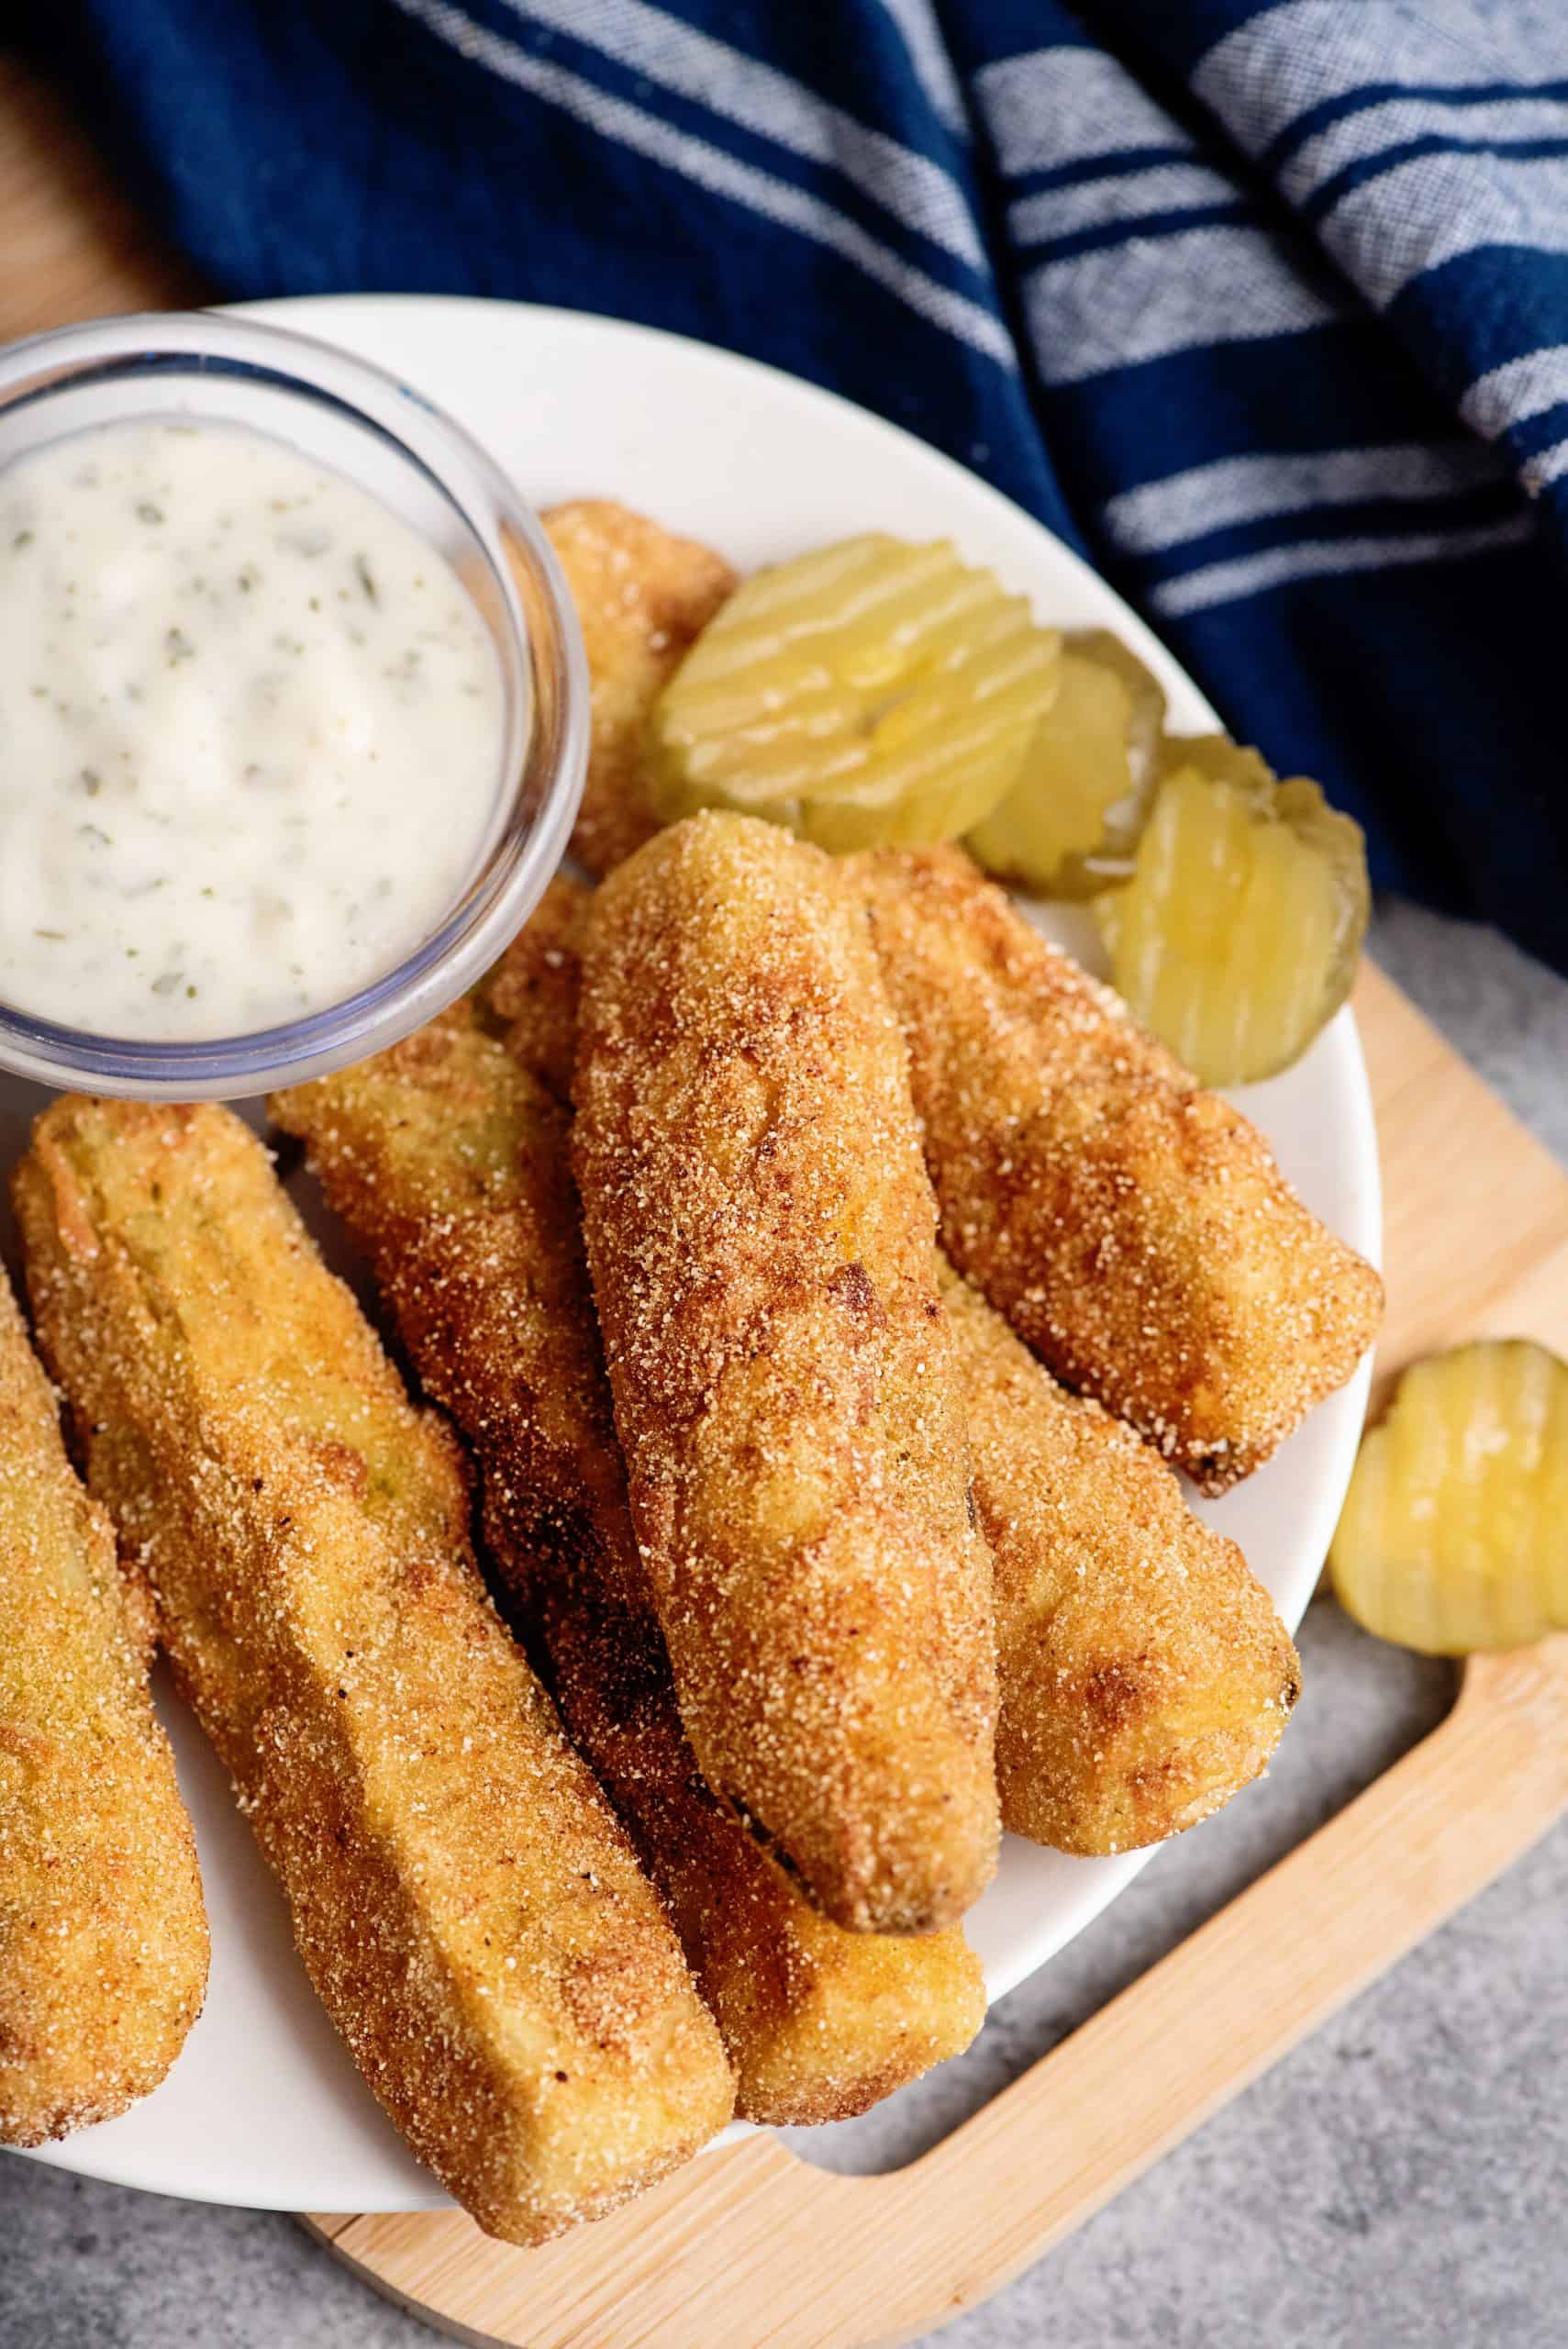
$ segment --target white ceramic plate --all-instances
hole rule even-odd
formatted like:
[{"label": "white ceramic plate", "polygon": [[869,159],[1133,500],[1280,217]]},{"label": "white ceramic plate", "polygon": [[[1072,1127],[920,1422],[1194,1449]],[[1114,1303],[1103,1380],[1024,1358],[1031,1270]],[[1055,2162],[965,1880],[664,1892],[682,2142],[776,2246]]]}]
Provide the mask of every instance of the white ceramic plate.
[{"label": "white ceramic plate", "polygon": [[[1162,679],[1177,729],[1196,731],[1215,722],[1202,696],[1109,588],[1043,528],[951,462],[871,415],[788,377],[686,340],[571,313],[475,301],[357,297],[264,304],[257,315],[342,344],[398,373],[479,434],[537,505],[580,494],[617,496],[719,548],[743,569],[860,529],[954,538],[968,559],[990,564],[1049,621],[1118,629]],[[122,2118],[80,2133],[38,2156],[64,2168],[165,2193],[249,2206],[362,2211],[441,2207],[446,2198],[410,2156],[360,2081],[317,2006],[293,1949],[283,1904],[232,1805],[225,1781],[182,1708],[164,1691],[161,1700],[196,1829],[212,1932],[212,1973],[206,2009],[164,2087]],[[1367,1255],[1379,1248],[1379,1193],[1373,1130],[1360,1045],[1347,1010],[1294,1071],[1250,1092],[1245,1102],[1313,1209]],[[1343,1497],[1364,1405],[1365,1371],[1240,1489],[1203,1512],[1236,1538],[1293,1626],[1307,1603]],[[1145,1857],[1078,1861],[1008,1839],[997,1878],[968,1921],[995,1998],[1047,1960],[1127,1885]],[[12,1163],[42,1095],[0,1077],[0,1163]],[[1082,950],[1084,931],[1051,924],[1062,942]]]}]

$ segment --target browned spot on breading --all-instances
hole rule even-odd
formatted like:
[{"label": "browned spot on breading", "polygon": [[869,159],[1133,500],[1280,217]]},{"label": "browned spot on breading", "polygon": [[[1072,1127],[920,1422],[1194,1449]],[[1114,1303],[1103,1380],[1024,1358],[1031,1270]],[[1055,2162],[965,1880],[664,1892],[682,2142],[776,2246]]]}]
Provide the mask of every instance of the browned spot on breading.
[{"label": "browned spot on breading", "polygon": [[339,1442],[326,1440],[316,1442],[312,1447],[314,1456],[324,1475],[356,1499],[363,1500],[368,1488],[368,1473],[365,1459],[361,1453]]},{"label": "browned spot on breading", "polygon": [[1122,1663],[1110,1663],[1092,1670],[1082,1683],[1087,1717],[1087,1734],[1115,1734],[1135,1720],[1144,1706],[1144,1691],[1134,1671]]},{"label": "browned spot on breading", "polygon": [[[830,1290],[846,1306],[851,1317],[864,1321],[878,1331],[886,1330],[888,1317],[862,1264],[856,1262],[842,1265],[831,1275],[828,1285]],[[940,1310],[936,1298],[928,1301],[931,1307]]]}]

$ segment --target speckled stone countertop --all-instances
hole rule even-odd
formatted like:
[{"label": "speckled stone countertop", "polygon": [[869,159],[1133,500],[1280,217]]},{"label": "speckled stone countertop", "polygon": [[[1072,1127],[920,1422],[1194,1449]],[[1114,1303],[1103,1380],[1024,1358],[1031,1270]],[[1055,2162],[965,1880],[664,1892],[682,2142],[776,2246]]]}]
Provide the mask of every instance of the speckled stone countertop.
[{"label": "speckled stone countertop", "polygon": [[[1562,2025],[1567,2013],[1568,1820],[1462,1915],[1029,2274],[940,2337],[962,2349],[1256,2349],[1260,2341],[1325,2349],[1560,2349],[1568,2339],[1568,2063]],[[1085,1934],[999,2007],[971,2053],[878,2114],[815,2137],[813,2156],[842,2168],[889,2166],[918,2151],[1001,2087],[1333,1811],[1440,1717],[1451,1693],[1448,1670],[1368,1642],[1322,1603],[1303,1626],[1307,1695],[1268,1782],[1161,1857]],[[284,2217],[188,2205],[84,2182],[10,2155],[0,2158],[0,2349],[418,2349],[432,2334],[371,2296]],[[1568,1162],[1568,986],[1489,934],[1394,903],[1380,907],[1373,951],[1548,1147]]]}]

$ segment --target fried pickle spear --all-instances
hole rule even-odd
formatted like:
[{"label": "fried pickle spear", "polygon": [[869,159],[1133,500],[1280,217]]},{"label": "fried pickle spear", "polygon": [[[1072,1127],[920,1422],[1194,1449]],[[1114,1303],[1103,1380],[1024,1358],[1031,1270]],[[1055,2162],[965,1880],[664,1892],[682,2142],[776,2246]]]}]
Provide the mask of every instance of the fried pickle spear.
[{"label": "fried pickle spear", "polygon": [[873,852],[846,861],[846,878],[869,908],[884,981],[903,1023],[946,1252],[1068,1387],[1094,1396],[1213,1494],[1252,1472],[1322,1398],[1350,1377],[1382,1315],[1378,1275],[1310,1214],[1285,1181],[1258,1130],[1136,1025],[1118,998],[1043,939],[960,850]]},{"label": "fried pickle spear", "polygon": [[[1191,1515],[1175,1475],[1130,1430],[1090,1400],[1068,1396],[973,1288],[941,1260],[938,1276],[952,1328],[970,1431],[975,1500],[994,1556],[999,1692],[996,1761],[1004,1825],[1025,1837],[1074,1853],[1103,1854],[1160,1841],[1218,1808],[1264,1766],[1297,1693],[1299,1669],[1289,1638],[1235,1545]],[[519,935],[485,990],[490,1008],[506,1022],[506,1046],[551,1089],[572,1056],[580,948],[593,892],[561,875],[548,905]]]},{"label": "fried pickle spear", "polygon": [[736,573],[719,555],[610,500],[577,500],[557,506],[541,518],[571,590],[583,630],[591,677],[592,710],[588,771],[571,850],[590,870],[601,875],[625,858],[658,828],[645,787],[643,740],[648,713],[692,642],[736,586]]},{"label": "fried pickle spear", "polygon": [[[680,1720],[665,1647],[633,1534],[570,1173],[568,1113],[527,1070],[528,1046],[559,1067],[561,1036],[532,1017],[503,1044],[484,1031],[474,1005],[462,1003],[398,1047],[362,1065],[275,1097],[277,1122],[303,1140],[332,1204],[367,1250],[422,1381],[473,1442],[483,1469],[487,1538],[535,1638],[567,1727],[601,1777],[665,1899],[738,2075],[738,2110],[754,2121],[790,2125],[848,2118],[969,2043],[985,2011],[980,1966],[956,1930],[910,1940],[849,1932],[817,1913],[704,1784]],[[547,966],[570,1063],[576,991],[561,992],[574,960]],[[563,895],[528,927],[548,952]]]},{"label": "fried pickle spear", "polygon": [[484,1593],[467,1541],[467,1488],[454,1439],[432,1416],[416,1411],[346,1288],[326,1272],[255,1139],[229,1112],[63,1099],[43,1114],[15,1187],[42,1343],[87,1435],[90,1481],[150,1576],[172,1663],[285,1890],[306,1970],[368,2082],[417,2154],[490,2232],[533,2243],[610,2209],[689,2154],[729,2113],[732,2086],[714,2026],[698,2000],[673,1932],[620,1829]]},{"label": "fried pickle spear", "polygon": [[32,2146],[119,2113],[163,2080],[202,2006],[207,1972],[207,1933],[194,1837],[147,1686],[152,1629],[144,1594],[119,1575],[111,1524],[83,1490],[65,1456],[54,1397],[30,1347],[5,1274],[0,1271],[0,2145]]},{"label": "fried pickle spear", "polygon": [[566,872],[556,873],[530,918],[479,987],[488,1025],[504,1030],[507,1048],[516,1063],[557,1100],[570,1107],[581,981],[581,955],[593,894],[592,886]]},{"label": "fried pickle spear", "polygon": [[[1314,1219],[1284,1185],[1261,1136],[1127,1018],[1122,1005],[1048,945],[960,852],[876,852],[852,861],[874,906],[886,979],[905,1019],[948,1250],[1065,1382],[1095,1396],[1215,1493],[1259,1466],[1311,1408],[1349,1376],[1378,1325],[1382,1293],[1375,1274]],[[589,783],[595,815],[573,847],[600,875],[650,834],[652,825],[637,756],[598,756]],[[628,611],[675,574],[697,582],[719,559],[630,516],[599,528],[616,544]],[[668,672],[625,655],[616,634],[589,632],[595,703],[614,711],[614,741],[639,742]],[[538,1000],[548,1018],[558,1010],[549,982]],[[557,512],[619,516],[619,509],[584,507]],[[693,635],[709,615],[694,597]]]},{"label": "fried pickle spear", "polygon": [[909,1105],[905,1055],[860,916],[826,856],[751,818],[706,814],[661,834],[603,885],[587,923],[574,1093],[573,1159],[634,1521],[670,1651],[684,1722],[708,1784],[744,1812],[834,1920],[858,1930],[917,1932],[952,1922],[977,1895],[995,1865],[995,1670],[987,1553],[971,1518],[962,1408],[933,1271],[935,1213]]},{"label": "fried pickle spear", "polygon": [[970,1429],[976,1507],[994,1555],[1000,1697],[995,1757],[1005,1826],[1034,1841],[1076,1854],[1109,1854],[1156,1842],[1209,1816],[1264,1768],[1300,1689],[1299,1665],[1292,1642],[1235,1543],[1202,1523],[1186,1507],[1177,1477],[1134,1432],[1091,1400],[1068,1396],[969,1284],[943,1264],[941,1288],[956,1342]]}]

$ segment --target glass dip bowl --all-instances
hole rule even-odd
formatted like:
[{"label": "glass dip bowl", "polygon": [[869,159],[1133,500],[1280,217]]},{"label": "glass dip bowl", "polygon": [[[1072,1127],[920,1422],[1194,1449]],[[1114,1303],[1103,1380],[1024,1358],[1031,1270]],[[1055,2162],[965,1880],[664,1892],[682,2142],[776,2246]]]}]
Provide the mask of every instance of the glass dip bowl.
[{"label": "glass dip bowl", "polygon": [[399,963],[325,1008],[253,1032],[198,1041],[164,1041],[90,1032],[32,1016],[0,1001],[0,1066],[50,1086],[165,1100],[247,1097],[327,1073],[389,1047],[452,1002],[497,959],[530,913],[564,852],[581,794],[587,748],[589,694],[585,662],[573,603],[539,522],[486,451],[461,427],[390,373],[311,337],[225,316],[196,313],[112,317],[28,339],[0,351],[0,468],[69,435],[117,423],[172,422],[247,428],[289,446],[359,487],[422,537],[462,581],[495,647],[503,691],[498,765],[488,829],[459,899]]}]

